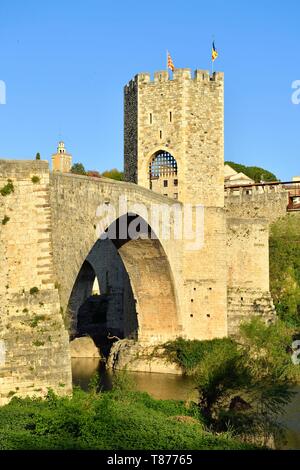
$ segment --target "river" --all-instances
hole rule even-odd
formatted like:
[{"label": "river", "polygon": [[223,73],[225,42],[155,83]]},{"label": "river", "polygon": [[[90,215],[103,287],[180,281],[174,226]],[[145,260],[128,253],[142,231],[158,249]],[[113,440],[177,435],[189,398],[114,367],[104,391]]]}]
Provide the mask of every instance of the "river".
[{"label": "river", "polygon": [[[137,390],[146,391],[156,399],[197,400],[197,393],[194,387],[194,383],[191,378],[173,374],[146,373],[140,372],[130,372],[129,374],[132,378],[135,384]],[[96,372],[99,372],[101,388],[104,391],[110,390],[112,386],[112,381],[113,373],[110,371],[106,371],[99,359],[80,358],[82,359],[72,359],[73,386],[80,386],[83,390],[88,390],[88,385],[91,378]],[[280,418],[280,422],[285,426],[286,430],[285,434],[287,443],[278,445],[279,449],[300,450],[300,386],[296,390],[296,394],[291,402],[285,407],[285,412]]]}]

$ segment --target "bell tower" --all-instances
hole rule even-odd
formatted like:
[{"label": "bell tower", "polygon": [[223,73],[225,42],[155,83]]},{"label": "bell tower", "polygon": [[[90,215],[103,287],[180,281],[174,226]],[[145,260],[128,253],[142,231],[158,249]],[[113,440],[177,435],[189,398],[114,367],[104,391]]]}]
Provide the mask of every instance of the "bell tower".
[{"label": "bell tower", "polygon": [[72,164],[72,155],[66,152],[66,150],[65,145],[63,141],[58,142],[57,152],[56,153],[52,155],[52,171],[55,172],[60,172],[65,173],[70,172],[70,171]]}]

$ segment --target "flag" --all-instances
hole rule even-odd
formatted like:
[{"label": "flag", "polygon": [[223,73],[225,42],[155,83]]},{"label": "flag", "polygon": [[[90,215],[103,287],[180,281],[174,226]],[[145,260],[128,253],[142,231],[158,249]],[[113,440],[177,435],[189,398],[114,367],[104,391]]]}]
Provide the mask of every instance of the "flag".
[{"label": "flag", "polygon": [[175,67],[171,57],[168,51],[167,58],[167,65],[170,70],[171,68],[172,73],[174,71]]},{"label": "flag", "polygon": [[218,55],[218,53],[215,47],[215,45],[213,41],[212,48],[212,60],[213,62],[217,59]]}]

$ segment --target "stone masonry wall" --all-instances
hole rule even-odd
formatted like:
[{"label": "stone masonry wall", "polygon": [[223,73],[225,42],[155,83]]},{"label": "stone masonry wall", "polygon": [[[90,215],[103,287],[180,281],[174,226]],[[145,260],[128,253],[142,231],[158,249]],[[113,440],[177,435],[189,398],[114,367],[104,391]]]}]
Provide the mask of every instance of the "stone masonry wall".
[{"label": "stone masonry wall", "polygon": [[[47,162],[38,161],[0,161],[0,216],[0,393],[0,404],[6,403],[13,396],[44,395],[49,387],[61,394],[69,393],[71,389],[71,374],[67,335],[64,327],[60,310],[58,292],[54,287],[53,276],[53,265],[51,239],[51,219],[49,199],[49,171]],[[11,184],[12,191],[4,195],[5,191]]]},{"label": "stone masonry wall", "polygon": [[286,215],[288,200],[288,192],[280,186],[255,186],[251,187],[251,194],[247,194],[248,188],[239,187],[239,189],[227,188],[225,191],[225,206],[226,214],[230,217],[253,218],[266,218],[271,223],[277,219]]},{"label": "stone masonry wall", "polygon": [[[161,204],[172,205],[174,201],[165,198],[150,191],[131,183],[118,182],[104,178],[91,178],[82,176],[51,174],[51,202],[53,222],[53,229],[52,233],[54,252],[55,278],[59,287],[60,297],[62,308],[66,310],[74,283],[84,261],[88,256],[98,240],[99,235],[97,229],[99,218],[96,214],[99,205],[110,205],[116,208],[116,219],[119,215],[119,196],[127,197],[129,212],[140,213],[141,208],[150,210],[151,204]],[[136,302],[139,324],[139,339],[154,341],[174,337],[182,328],[182,311],[181,307],[183,283],[181,279],[182,261],[181,252],[182,248],[181,242],[173,239],[160,241],[162,245],[152,242],[148,245],[148,240],[129,241],[118,249],[129,276]],[[159,328],[154,328],[154,324],[159,324]],[[176,290],[171,286],[176,285]]]},{"label": "stone masonry wall", "polygon": [[269,290],[269,249],[268,242],[269,234],[267,219],[237,218],[227,218],[227,268],[228,272],[227,277],[228,301],[228,333],[232,335],[237,334],[238,328],[241,321],[248,319],[254,315],[261,315],[268,321],[273,319],[275,311]]},{"label": "stone masonry wall", "polygon": [[228,287],[228,332],[232,335],[237,335],[239,323],[253,315],[261,315],[268,321],[274,321],[275,310],[269,289],[269,228],[270,224],[287,213],[288,193],[279,185],[277,186],[252,186],[249,194],[249,188],[227,188],[225,194],[225,208],[227,220],[227,255],[228,275],[227,279]]}]

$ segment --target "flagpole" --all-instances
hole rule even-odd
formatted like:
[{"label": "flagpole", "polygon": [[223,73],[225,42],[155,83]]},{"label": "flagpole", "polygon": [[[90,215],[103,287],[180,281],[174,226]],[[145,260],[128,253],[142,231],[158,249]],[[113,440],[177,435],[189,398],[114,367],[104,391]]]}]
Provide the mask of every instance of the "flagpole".
[{"label": "flagpole", "polygon": [[212,49],[211,53],[212,55],[211,61],[212,59],[212,68],[211,66],[212,73],[212,77],[213,75],[214,65],[213,52],[214,38],[215,40],[214,35],[213,33],[212,38]]}]

